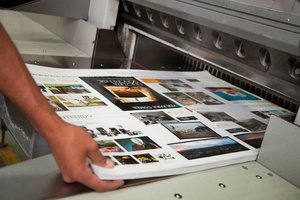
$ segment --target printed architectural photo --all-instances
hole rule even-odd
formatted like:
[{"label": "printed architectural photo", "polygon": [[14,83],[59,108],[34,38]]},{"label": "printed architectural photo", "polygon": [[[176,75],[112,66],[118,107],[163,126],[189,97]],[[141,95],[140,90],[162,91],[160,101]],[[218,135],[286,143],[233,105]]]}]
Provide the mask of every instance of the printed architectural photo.
[{"label": "printed architectural photo", "polygon": [[156,149],[161,148],[161,147],[148,137],[146,136],[142,137],[136,137],[132,138],[116,139],[115,141],[120,144],[123,148],[130,152],[133,151],[139,151],[143,150]]},{"label": "printed architectural photo", "polygon": [[129,103],[148,102],[153,102],[157,101],[157,100],[156,96],[152,94],[150,89],[144,87],[138,86],[130,86],[132,87],[124,86],[104,86],[105,90],[106,89],[114,95],[116,99],[123,103]]},{"label": "printed architectural photo", "polygon": [[146,154],[142,154],[134,155],[134,157],[140,161],[142,163],[149,163],[160,162],[150,154],[148,153]]},{"label": "printed architectural photo", "polygon": [[107,98],[107,99],[113,103],[121,109],[125,111],[130,110],[148,110],[161,109],[176,108],[180,106],[167,99],[138,80],[132,77],[79,77],[84,81]]},{"label": "printed architectural photo", "polygon": [[237,121],[234,118],[224,112],[197,112],[207,118],[212,122],[225,121]]},{"label": "printed architectural photo", "polygon": [[231,129],[226,129],[226,131],[232,134],[238,133],[249,132],[249,130],[242,128],[229,128]]},{"label": "printed architectural photo", "polygon": [[184,116],[182,117],[178,117],[176,118],[180,121],[187,121],[195,120],[199,119],[194,116]]},{"label": "printed architectural photo", "polygon": [[68,109],[54,96],[45,96],[48,102],[55,110],[56,111],[68,111]]},{"label": "printed architectural photo", "polygon": [[200,80],[196,79],[186,79],[187,81],[192,82],[200,82]]},{"label": "printed architectural photo", "polygon": [[267,115],[260,111],[251,111],[252,113],[264,119],[267,119],[271,117]]},{"label": "printed architectural photo", "polygon": [[134,158],[129,155],[124,155],[120,156],[113,156],[119,163],[123,165],[134,164],[139,164]]},{"label": "printed architectural photo", "polygon": [[111,137],[121,135],[121,134],[131,136],[142,135],[143,133],[141,131],[137,130],[133,130],[125,129],[122,125],[118,125],[115,127],[111,127],[107,128],[99,127],[95,128],[99,131],[99,134],[103,136],[107,136]]},{"label": "printed architectural photo", "polygon": [[198,104],[199,102],[189,96],[184,93],[178,92],[169,92],[167,93],[162,93],[165,95],[179,103],[185,106],[188,106]]},{"label": "printed architectural photo", "polygon": [[221,137],[219,135],[209,128],[203,124],[199,122],[180,122],[176,123],[163,123],[161,124],[165,127],[176,136],[180,139],[185,139],[200,138],[219,137]]},{"label": "printed architectural photo", "polygon": [[75,95],[77,96],[71,95],[72,96],[68,95],[69,96],[64,95],[66,96],[57,96],[57,97],[62,103],[68,107],[92,107],[107,106],[100,98],[93,96],[83,96]]},{"label": "printed architectural photo", "polygon": [[162,86],[167,89],[171,91],[179,91],[188,89],[192,89],[194,88],[189,85],[184,83],[174,83],[172,84],[159,84]]},{"label": "printed architectural photo", "polygon": [[47,95],[48,93],[48,92],[45,86],[44,86],[40,84],[38,84],[38,86],[40,90],[43,95]]},{"label": "printed architectural photo", "polygon": [[189,160],[201,158],[206,157],[216,156],[219,155],[249,150],[247,148],[228,137],[221,137],[223,138],[219,138],[202,140],[193,141],[181,143],[169,144],[170,146],[171,147],[187,159]]},{"label": "printed architectural photo", "polygon": [[255,96],[240,89],[233,87],[207,87],[206,89],[224,99],[228,101],[238,101],[249,100],[247,101],[254,100],[260,100],[259,98]]},{"label": "printed architectural photo", "polygon": [[203,92],[186,92],[186,94],[192,97],[198,101],[202,104],[202,103],[206,105],[222,105],[223,103],[216,99],[208,95]]},{"label": "printed architectural photo", "polygon": [[260,148],[265,134],[264,132],[259,132],[261,133],[249,133],[237,135],[234,136],[241,140],[248,144],[257,149]]},{"label": "printed architectural photo", "polygon": [[90,93],[90,91],[89,91],[81,85],[79,84],[45,84],[46,87],[54,94],[77,94]]},{"label": "printed architectural photo", "polygon": [[160,82],[158,83],[168,84],[175,83],[179,84],[183,83],[183,81],[176,79],[156,79]]},{"label": "printed architectural photo", "polygon": [[262,131],[266,130],[267,126],[266,124],[256,119],[252,118],[249,119],[238,121],[236,123],[245,128],[251,131],[251,132],[255,132]]},{"label": "printed architectural photo", "polygon": [[98,147],[102,153],[115,152],[125,152],[112,140],[100,140],[96,141],[98,145]]},{"label": "printed architectural photo", "polygon": [[276,110],[274,109],[272,110],[267,110],[261,111],[262,113],[270,117],[272,115],[273,115],[280,117],[293,116],[296,114],[294,113],[293,113],[287,110],[277,109]]},{"label": "printed architectural photo", "polygon": [[131,113],[131,115],[132,115],[138,119],[142,122],[147,125],[156,124],[163,122],[175,122],[177,121],[170,116],[164,112],[162,111],[158,111],[156,112],[145,112]]}]

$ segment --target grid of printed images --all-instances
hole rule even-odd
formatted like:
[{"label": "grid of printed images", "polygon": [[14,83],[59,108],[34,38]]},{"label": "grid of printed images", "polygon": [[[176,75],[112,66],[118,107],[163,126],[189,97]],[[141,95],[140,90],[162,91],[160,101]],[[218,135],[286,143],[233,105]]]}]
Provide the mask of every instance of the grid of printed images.
[{"label": "grid of printed images", "polygon": [[[106,76],[104,77],[79,77],[79,83],[64,84],[60,83],[45,83],[38,85],[51,106],[58,112],[100,108],[107,106],[107,102],[115,105],[117,112],[128,114],[127,123],[121,123],[112,117],[109,125],[98,119],[100,124],[86,125],[84,121],[82,127],[96,140],[99,149],[103,155],[113,160],[119,167],[132,165],[136,166],[141,165],[158,165],[164,162],[173,163],[192,160],[197,163],[198,159],[214,157],[216,162],[222,156],[231,159],[230,155],[237,155],[242,157],[243,153],[256,154],[262,143],[267,125],[267,121],[271,115],[289,116],[290,112],[278,109],[250,110],[244,115],[232,110],[237,109],[247,109],[241,107],[235,108],[235,104],[246,102],[259,102],[260,98],[234,86],[212,87],[213,81],[210,81],[209,87],[205,86],[205,82],[196,78],[187,78],[183,79],[169,78],[162,79],[148,78],[140,79],[133,77]],[[135,126],[127,125],[134,122]]]},{"label": "grid of printed images", "polygon": [[140,81],[133,77],[79,77],[84,81],[96,90],[103,95],[110,101],[124,111],[133,110],[153,110],[158,109],[179,108],[180,106],[166,98]]},{"label": "grid of printed images", "polygon": [[222,137],[220,138],[210,139],[185,142],[170,144],[169,145],[179,153],[183,156],[189,160],[220,155],[225,154],[243,151],[249,150],[248,149],[234,140],[228,137]]},{"label": "grid of printed images", "polygon": [[[142,136],[140,137],[136,137],[119,139],[109,140],[96,140],[100,150],[104,155],[108,156],[117,163],[122,165],[135,164],[143,164],[159,162],[159,160],[168,160],[168,156],[174,159],[174,157],[169,154],[160,154],[156,155],[156,157],[150,154],[149,150],[162,149],[159,145],[147,136]],[[147,151],[147,153],[140,153],[126,154],[126,152],[139,152],[142,151]],[[111,153],[118,153],[120,154],[111,155]]]},{"label": "grid of printed images", "polygon": [[42,85],[39,85],[39,87],[42,92],[45,96],[49,104],[53,107],[55,111],[67,111],[78,108],[90,108],[107,106],[107,104],[100,98],[93,95],[92,95],[90,91],[80,84],[46,84]]}]

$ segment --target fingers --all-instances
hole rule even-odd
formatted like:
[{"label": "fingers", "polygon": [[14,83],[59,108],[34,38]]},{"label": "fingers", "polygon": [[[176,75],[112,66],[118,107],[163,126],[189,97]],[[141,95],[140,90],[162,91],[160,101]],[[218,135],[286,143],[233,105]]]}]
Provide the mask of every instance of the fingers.
[{"label": "fingers", "polygon": [[112,168],[116,165],[115,164],[111,159],[106,159],[101,153],[98,148],[98,146],[96,142],[95,141],[95,146],[93,143],[93,145],[91,144],[90,150],[88,152],[88,156],[94,164],[107,168]]}]

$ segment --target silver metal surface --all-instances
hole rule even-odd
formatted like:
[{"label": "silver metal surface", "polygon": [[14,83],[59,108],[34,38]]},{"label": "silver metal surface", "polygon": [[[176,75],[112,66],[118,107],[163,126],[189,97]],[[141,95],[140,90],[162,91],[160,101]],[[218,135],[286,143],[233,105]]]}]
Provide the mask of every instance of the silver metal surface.
[{"label": "silver metal surface", "polygon": [[[238,82],[231,82],[234,84],[258,95],[270,101],[291,110],[295,111],[300,103],[300,93],[296,92],[300,90],[300,86],[294,84],[265,72],[251,68],[244,64],[205,48],[197,47],[193,44],[182,39],[174,37],[174,35],[162,31],[158,29],[153,29],[149,26],[135,21],[131,23],[137,27],[141,27],[144,31],[132,27],[132,31],[143,36],[138,37],[136,48],[137,49],[134,60],[138,61],[148,69],[189,70],[193,71],[198,70],[210,70],[212,74],[229,82],[232,80],[241,80]],[[146,38],[151,38],[153,43],[160,43],[160,46],[165,45],[159,50],[157,49],[152,52],[160,52],[160,54],[143,54],[137,50],[150,49],[154,46],[159,46],[159,44],[151,44],[151,42],[144,43],[143,40],[150,40]],[[173,55],[169,62],[165,61],[168,57],[161,58],[165,55]],[[180,55],[183,55],[183,61],[175,63]],[[287,105],[286,101],[291,102],[291,105]],[[246,82],[244,86],[238,83],[243,83]],[[169,52],[165,51],[169,48]],[[225,77],[222,75],[224,71]],[[227,76],[231,78],[226,79]]]},{"label": "silver metal surface", "polygon": [[26,63],[37,64],[54,67],[73,68],[90,68],[91,66],[92,59],[97,29],[96,27],[82,20],[73,19],[69,18],[32,13],[1,10],[0,13],[0,20],[21,54]]},{"label": "silver metal surface", "polygon": [[114,191],[102,193],[89,192],[88,189],[79,184],[67,184],[63,182],[52,155],[49,155],[0,169],[0,199],[50,199],[70,196],[65,199],[109,199],[113,200],[126,199],[175,199],[180,196],[184,199],[193,199],[197,200],[201,198],[216,200],[231,199],[245,199],[254,200],[259,199],[288,200],[298,200],[300,197],[300,189],[286,181],[271,171],[265,168],[257,162],[251,162],[219,168],[199,172],[185,175],[177,176],[163,180],[145,184],[137,184],[133,187],[127,187]]},{"label": "silver metal surface", "polygon": [[0,199],[10,200],[21,199],[29,199],[33,200],[38,199],[52,199],[56,198],[84,192],[89,191],[87,188],[79,184],[68,184],[63,181],[58,168],[51,154],[50,155],[23,162],[22,163],[6,167],[0,169]]},{"label": "silver metal surface", "polygon": [[168,179],[143,185],[121,189],[117,191],[102,193],[88,193],[70,197],[64,199],[103,199],[110,200],[129,199],[136,200],[140,199],[147,200],[157,199],[172,200],[179,199],[180,197],[184,200],[197,200],[201,199],[218,200],[230,199],[257,200],[267,199],[278,200],[298,200],[300,197],[300,189],[294,186],[256,162],[250,162],[248,163],[240,164],[199,172],[175,177]]},{"label": "silver metal surface", "polygon": [[258,158],[258,162],[295,185],[300,188],[300,176],[299,172],[300,166],[300,145],[300,126],[290,123],[286,121],[275,116],[271,116],[270,121],[265,134],[264,139],[261,146]]},{"label": "silver metal surface", "polygon": [[15,6],[15,10],[22,11],[32,12],[44,14],[45,14],[68,17],[79,19],[83,19],[87,20],[89,12],[90,0],[75,0],[77,1],[71,0],[39,0],[35,1],[32,1],[27,4],[16,7]]},{"label": "silver metal surface", "polygon": [[300,21],[299,20],[299,16],[300,12],[296,9],[300,4],[300,2],[296,0],[238,0],[219,0],[215,1],[203,0],[176,0],[183,2],[193,4],[200,6],[204,6],[211,5],[214,9],[218,9],[218,7],[225,8],[236,11],[246,13],[252,15],[270,19],[275,21],[279,21],[288,24],[299,25]]},{"label": "silver metal surface", "polygon": [[88,21],[96,26],[100,29],[105,29],[112,30],[115,26],[118,13],[119,4],[119,0],[100,0],[102,1],[96,0],[90,0],[89,14]]},{"label": "silver metal surface", "polygon": [[[246,40],[252,41],[262,45],[268,46],[275,49],[279,49],[290,54],[299,55],[299,35],[300,31],[299,24],[295,25],[276,21],[272,19],[261,18],[256,15],[244,13],[243,11],[236,11],[229,9],[222,8],[205,3],[201,3],[201,5],[196,1],[187,1],[167,0],[163,1],[153,0],[129,0],[127,4],[129,4],[129,14],[135,13],[137,9],[131,9],[131,3],[132,1],[141,12],[141,18],[145,18],[144,7],[159,11],[168,15],[175,16],[181,20],[188,21],[198,24],[207,26],[209,28],[224,32]],[[297,23],[300,21],[300,16],[298,12],[294,16]],[[289,15],[288,11],[283,14],[278,12],[283,15]]]},{"label": "silver metal surface", "polygon": [[[123,1],[120,22],[128,24],[132,32],[137,33],[137,43],[134,60],[137,64],[150,69],[164,68],[171,69],[171,67],[161,66],[167,62],[161,58],[165,53],[170,54],[171,50],[167,53],[164,49],[168,48],[182,56],[183,61],[174,64],[173,70],[188,70],[211,69],[212,74],[256,94],[292,111],[296,112],[300,104],[300,82],[300,55],[299,51],[300,37],[300,30],[298,25],[272,20],[273,15],[266,19],[258,15],[253,16],[245,11],[236,12],[231,9],[232,4],[226,4],[222,6],[216,6],[212,4],[219,4],[226,1],[220,1],[209,4],[201,1],[201,7],[190,3],[200,3],[196,1],[188,1],[184,2],[172,0],[162,1],[146,0],[140,1],[130,0]],[[138,51],[149,47],[141,46],[145,36],[166,46],[166,48],[161,48],[162,55],[149,55]],[[262,8],[265,13],[272,14],[274,10],[267,8]],[[147,62],[137,63],[148,59],[148,65],[143,66]],[[249,7],[254,9],[261,4]],[[173,56],[173,60],[177,60],[178,56]],[[173,63],[171,58],[169,63]]]}]

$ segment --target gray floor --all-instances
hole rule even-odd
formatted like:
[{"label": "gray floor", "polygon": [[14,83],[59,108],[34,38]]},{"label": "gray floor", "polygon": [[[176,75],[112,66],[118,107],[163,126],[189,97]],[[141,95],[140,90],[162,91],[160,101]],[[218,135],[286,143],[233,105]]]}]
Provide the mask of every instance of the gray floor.
[{"label": "gray floor", "polygon": [[[17,143],[16,141],[10,133],[11,132],[7,131],[5,133],[5,143],[7,143],[9,148],[10,148],[11,152],[12,150],[14,154],[15,153],[18,158],[22,161],[28,160],[27,156],[26,155],[21,148]],[[5,165],[5,164],[1,158],[0,156],[0,167],[6,166]],[[6,146],[5,148],[7,148]]]}]

